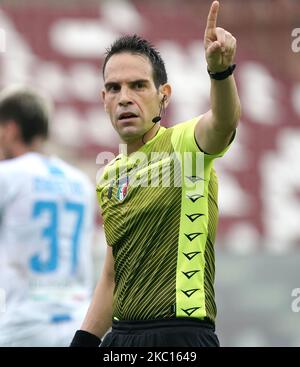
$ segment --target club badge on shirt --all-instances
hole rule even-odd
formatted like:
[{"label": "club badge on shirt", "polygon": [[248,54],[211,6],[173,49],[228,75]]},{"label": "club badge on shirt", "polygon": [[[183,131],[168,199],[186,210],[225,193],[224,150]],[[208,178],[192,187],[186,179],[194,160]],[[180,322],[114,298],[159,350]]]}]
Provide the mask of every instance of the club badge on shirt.
[{"label": "club badge on shirt", "polygon": [[128,190],[128,186],[129,180],[128,176],[125,177],[118,180],[118,187],[116,196],[119,201],[123,201],[125,198],[127,194]]}]

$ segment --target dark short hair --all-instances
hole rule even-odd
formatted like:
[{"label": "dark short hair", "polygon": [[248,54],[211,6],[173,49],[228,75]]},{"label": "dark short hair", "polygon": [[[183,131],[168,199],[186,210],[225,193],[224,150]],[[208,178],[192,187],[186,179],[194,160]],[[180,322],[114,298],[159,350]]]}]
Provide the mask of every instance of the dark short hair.
[{"label": "dark short hair", "polygon": [[0,95],[0,124],[5,124],[12,120],[19,126],[24,143],[28,144],[32,142],[33,138],[38,136],[40,137],[47,138],[49,129],[48,125],[49,123],[49,114],[46,102],[42,97],[32,90],[28,88],[9,89],[9,88],[2,91]]},{"label": "dark short hair", "polygon": [[117,39],[106,51],[106,56],[102,68],[103,78],[106,65],[108,61],[114,54],[118,54],[126,52],[134,54],[138,54],[143,55],[147,57],[151,63],[153,70],[153,77],[154,83],[157,89],[161,85],[167,83],[167,75],[164,62],[158,50],[148,41],[142,38],[135,34],[136,35],[129,35],[123,36]]}]

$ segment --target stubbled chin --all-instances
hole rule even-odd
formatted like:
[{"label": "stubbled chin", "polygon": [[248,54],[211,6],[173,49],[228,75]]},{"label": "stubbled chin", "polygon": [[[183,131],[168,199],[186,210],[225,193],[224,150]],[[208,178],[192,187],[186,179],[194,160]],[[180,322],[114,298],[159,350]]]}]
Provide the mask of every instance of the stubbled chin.
[{"label": "stubbled chin", "polygon": [[121,126],[123,127],[118,126],[117,132],[118,132],[122,139],[126,141],[131,140],[135,138],[138,138],[141,134],[140,135],[140,130],[137,126],[131,125],[127,125],[129,126]]}]

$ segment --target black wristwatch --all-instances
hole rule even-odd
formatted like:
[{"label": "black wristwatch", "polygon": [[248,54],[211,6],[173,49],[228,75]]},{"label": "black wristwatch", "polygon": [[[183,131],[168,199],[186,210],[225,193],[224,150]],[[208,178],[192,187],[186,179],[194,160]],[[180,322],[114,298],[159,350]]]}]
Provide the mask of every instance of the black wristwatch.
[{"label": "black wristwatch", "polygon": [[98,347],[101,343],[101,339],[95,335],[83,330],[77,330],[71,342],[70,347]]},{"label": "black wristwatch", "polygon": [[236,67],[236,64],[232,64],[234,65],[230,65],[226,70],[222,72],[218,72],[214,73],[212,72],[207,68],[208,73],[210,77],[211,78],[217,80],[223,80],[230,76],[232,74]]}]

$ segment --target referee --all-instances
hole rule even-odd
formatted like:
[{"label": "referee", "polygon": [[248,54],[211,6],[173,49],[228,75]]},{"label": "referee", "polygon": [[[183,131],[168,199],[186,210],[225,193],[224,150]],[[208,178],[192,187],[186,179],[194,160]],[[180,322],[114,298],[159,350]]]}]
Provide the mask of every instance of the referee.
[{"label": "referee", "polygon": [[[103,67],[104,87],[102,94],[105,110],[127,151],[122,153],[107,166],[97,188],[99,204],[101,208],[108,247],[103,271],[95,291],[93,299],[81,328],[74,337],[70,346],[133,347],[187,347],[220,346],[215,331],[216,307],[214,293],[214,243],[218,218],[217,195],[217,179],[213,166],[214,159],[223,155],[229,147],[233,139],[240,115],[240,103],[233,75],[236,40],[229,32],[216,26],[219,7],[218,1],[213,1],[209,13],[204,38],[205,51],[208,70],[211,80],[211,109],[204,114],[170,128],[161,127],[159,122],[171,98],[171,87],[168,81],[164,63],[158,51],[147,41],[137,36],[125,36],[115,41],[107,52]],[[161,176],[168,172],[168,180],[162,180]],[[111,331],[105,335],[111,326]]]}]

